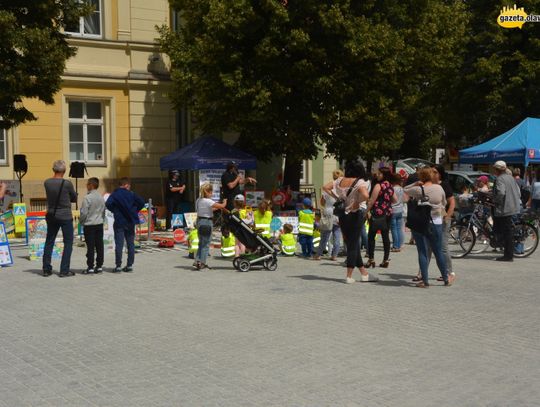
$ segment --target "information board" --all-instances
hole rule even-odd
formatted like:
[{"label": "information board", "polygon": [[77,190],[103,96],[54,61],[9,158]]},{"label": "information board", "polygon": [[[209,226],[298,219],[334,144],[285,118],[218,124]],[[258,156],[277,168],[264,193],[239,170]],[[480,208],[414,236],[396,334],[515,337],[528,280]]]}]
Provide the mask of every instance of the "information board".
[{"label": "information board", "polygon": [[[28,246],[30,260],[42,260],[47,233],[47,223],[44,217],[30,217],[26,219],[26,238]],[[61,229],[58,234],[53,248],[52,257],[53,259],[57,259],[61,258],[63,251],[63,239]]]},{"label": "information board", "polygon": [[281,221],[282,227],[286,224],[290,224],[293,228],[293,234],[298,234],[298,217],[294,216],[278,216],[273,219],[278,219]]},{"label": "information board", "polygon": [[9,242],[6,231],[4,223],[0,221],[0,266],[5,266],[13,264],[13,259],[10,248]]},{"label": "information board", "polygon": [[17,203],[13,204],[13,211],[15,223],[15,232],[18,233],[24,233],[26,230],[26,204],[22,203]]},{"label": "information board", "polygon": [[[6,184],[6,189],[4,197],[0,201],[0,212],[5,212],[9,210],[11,205],[20,201],[20,186],[19,181],[15,180],[9,180],[5,181],[0,181]],[[7,224],[6,226],[6,232],[7,230]]]},{"label": "information board", "polygon": [[184,213],[185,224],[187,228],[191,229],[195,228],[196,218],[197,220],[197,213],[195,212],[191,212],[193,213]]},{"label": "information board", "polygon": [[13,214],[12,210],[0,214],[0,222],[4,222],[5,230],[7,234],[13,233],[15,230],[15,220]]}]

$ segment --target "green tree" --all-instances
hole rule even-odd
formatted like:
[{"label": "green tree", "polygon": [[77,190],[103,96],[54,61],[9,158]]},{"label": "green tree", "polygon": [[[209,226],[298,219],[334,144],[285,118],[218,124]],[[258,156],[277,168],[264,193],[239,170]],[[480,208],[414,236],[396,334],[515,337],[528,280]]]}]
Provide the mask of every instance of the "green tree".
[{"label": "green tree", "polygon": [[[190,108],[204,131],[215,132],[234,130],[240,134],[240,145],[253,151],[259,158],[267,159],[282,152],[294,160],[314,157],[318,152],[318,146],[325,145],[328,152],[344,158],[360,155],[370,159],[400,150],[408,123],[421,136],[436,134],[439,117],[436,111],[440,103],[434,103],[446,76],[459,68],[459,51],[466,22],[461,1],[412,0],[393,2],[337,0],[310,0],[285,2],[273,0],[203,0],[199,1],[171,0],[171,5],[182,13],[182,25],[177,33],[161,27],[162,48],[171,57],[173,84],[172,99],[177,106]],[[419,126],[425,122],[414,111],[423,108],[423,116],[435,124]]]},{"label": "green tree", "polygon": [[77,0],[0,0],[0,128],[8,128],[37,118],[23,104],[23,98],[36,98],[48,104],[54,103],[53,96],[61,87],[61,76],[65,68],[65,61],[75,54],[75,48],[69,46],[64,35],[61,31],[61,27],[78,22],[80,17],[89,11],[87,6]]},{"label": "green tree", "polygon": [[[507,1],[499,3],[486,0],[467,1],[467,8],[472,20],[468,26],[466,52],[463,64],[460,68],[459,80],[453,90],[452,100],[446,113],[447,119],[445,124],[448,130],[448,141],[460,147],[473,144],[493,137],[509,129],[528,116],[540,117],[540,23],[527,23],[520,29],[508,29],[500,27],[497,23],[497,17],[504,6],[513,6],[514,2]],[[540,0],[525,0],[519,2],[519,7],[524,7],[527,14],[540,14]]]}]

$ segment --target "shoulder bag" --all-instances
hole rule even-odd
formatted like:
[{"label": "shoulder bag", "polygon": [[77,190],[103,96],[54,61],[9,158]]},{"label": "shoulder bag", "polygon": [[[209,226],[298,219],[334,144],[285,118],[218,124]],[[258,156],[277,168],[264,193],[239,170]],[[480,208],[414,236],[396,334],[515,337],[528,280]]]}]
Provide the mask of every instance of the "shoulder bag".
[{"label": "shoulder bag", "polygon": [[333,210],[334,215],[338,217],[339,218],[344,216],[345,214],[345,210],[346,206],[345,204],[345,200],[350,194],[358,182],[359,182],[360,178],[357,178],[353,183],[348,190],[344,199],[340,198],[338,198],[334,204],[334,212]]},{"label": "shoulder bag", "polygon": [[48,211],[46,215],[46,220],[49,221],[54,220],[55,218],[58,207],[59,202],[63,188],[65,183],[65,179],[62,179],[62,182],[57,196],[55,202],[53,210],[53,212],[51,215]]}]

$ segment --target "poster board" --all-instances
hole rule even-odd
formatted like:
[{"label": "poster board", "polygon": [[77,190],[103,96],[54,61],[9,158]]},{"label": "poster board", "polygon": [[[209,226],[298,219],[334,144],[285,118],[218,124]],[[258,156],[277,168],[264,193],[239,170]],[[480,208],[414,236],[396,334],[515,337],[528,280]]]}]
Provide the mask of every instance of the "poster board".
[{"label": "poster board", "polygon": [[189,213],[184,213],[185,225],[186,227],[190,229],[194,229],[197,217],[197,213],[195,212],[191,212]]},{"label": "poster board", "polygon": [[[29,260],[42,260],[47,233],[47,223],[44,217],[28,217],[26,220],[26,238],[28,246],[29,256]],[[63,251],[62,233],[60,229],[53,247],[52,258],[55,259],[61,259]]]},{"label": "poster board", "polygon": [[[6,191],[4,197],[0,201],[0,212],[5,212],[9,210],[11,205],[20,201],[20,185],[18,180],[8,180],[6,181],[0,181],[6,184]],[[6,224],[6,231],[8,229]]]},{"label": "poster board", "polygon": [[15,232],[15,220],[13,214],[14,213],[10,210],[0,214],[0,222],[3,222],[5,227],[5,231],[8,235]]},{"label": "poster board", "polygon": [[184,227],[183,214],[172,214],[171,222],[171,226],[173,229],[178,228],[182,228]]},{"label": "poster board", "polygon": [[[206,182],[209,182],[213,187],[213,194],[211,199],[218,202],[221,200],[221,178],[225,170],[219,169],[208,169],[204,170],[202,168],[199,172],[199,187]],[[245,170],[239,170],[238,173],[242,176],[240,177],[245,177]]]},{"label": "poster board", "polygon": [[280,220],[282,225],[287,224],[287,223],[292,225],[290,226],[293,226],[293,234],[298,234],[298,217],[296,216],[278,216],[274,218],[276,218]]},{"label": "poster board", "polygon": [[5,266],[13,264],[13,259],[4,223],[0,221],[0,266]]},{"label": "poster board", "polygon": [[265,192],[263,191],[259,191],[255,190],[253,191],[247,191],[245,192],[246,202],[246,206],[249,206],[255,209],[265,198]]},{"label": "poster board", "polygon": [[26,229],[26,204],[22,203],[17,203],[13,204],[13,211],[15,222],[15,232],[18,233],[25,233]]}]

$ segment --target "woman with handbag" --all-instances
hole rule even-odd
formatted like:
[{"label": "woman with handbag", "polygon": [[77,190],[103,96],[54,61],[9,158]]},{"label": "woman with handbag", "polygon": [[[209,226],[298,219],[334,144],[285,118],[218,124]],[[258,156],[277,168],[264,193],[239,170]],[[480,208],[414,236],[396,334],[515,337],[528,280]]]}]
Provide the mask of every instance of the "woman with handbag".
[{"label": "woman with handbag", "polygon": [[388,167],[383,167],[378,170],[376,177],[377,183],[373,186],[370,198],[367,207],[367,216],[369,220],[368,245],[369,260],[366,267],[375,267],[374,255],[375,245],[375,238],[377,231],[380,231],[383,242],[384,252],[383,262],[379,266],[385,268],[389,267],[390,242],[389,233],[392,214],[392,204],[397,201],[392,184],[392,173]]},{"label": "woman with handbag", "polygon": [[336,199],[334,214],[338,216],[341,229],[347,249],[347,257],[346,262],[347,270],[346,283],[350,284],[356,281],[352,276],[354,268],[358,268],[361,274],[361,282],[373,282],[378,281],[378,278],[371,276],[364,267],[361,256],[360,247],[360,236],[362,219],[361,218],[360,204],[369,197],[366,187],[366,183],[363,179],[365,175],[365,169],[362,163],[358,160],[346,162],[344,177],[340,177],[336,180],[328,183],[323,186],[323,191]]}]

